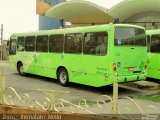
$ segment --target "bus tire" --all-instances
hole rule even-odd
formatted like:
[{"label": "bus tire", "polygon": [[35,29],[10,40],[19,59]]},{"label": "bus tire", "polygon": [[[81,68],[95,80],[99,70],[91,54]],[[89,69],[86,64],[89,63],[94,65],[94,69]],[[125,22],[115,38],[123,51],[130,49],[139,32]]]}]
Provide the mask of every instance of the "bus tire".
[{"label": "bus tire", "polygon": [[24,76],[25,75],[24,68],[22,63],[19,63],[17,67],[17,68],[19,75]]},{"label": "bus tire", "polygon": [[65,68],[61,68],[58,72],[58,76],[57,77],[60,84],[60,85],[64,86],[68,86],[69,84],[68,72],[67,71]]}]

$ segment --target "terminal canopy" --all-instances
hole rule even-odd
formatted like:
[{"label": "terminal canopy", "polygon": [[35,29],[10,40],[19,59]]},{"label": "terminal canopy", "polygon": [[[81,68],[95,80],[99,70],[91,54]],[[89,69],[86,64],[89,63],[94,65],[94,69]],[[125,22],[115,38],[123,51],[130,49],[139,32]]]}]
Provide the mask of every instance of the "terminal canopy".
[{"label": "terminal canopy", "polygon": [[84,1],[67,1],[50,8],[46,13],[45,11],[45,16],[61,20],[66,20],[64,21],[72,22],[74,24],[102,24],[109,23],[114,21],[114,18],[111,16],[107,14],[107,9],[96,5],[96,4],[90,2]]},{"label": "terminal canopy", "polygon": [[109,9],[107,13],[115,18],[119,18],[120,22],[123,22],[132,17],[142,13],[146,13],[151,12],[160,13],[160,0],[123,0],[123,1],[114,6],[110,9]]},{"label": "terminal canopy", "polygon": [[109,9],[107,9],[107,5],[106,4],[106,8],[104,8],[93,3],[86,1],[74,0],[76,1],[67,1],[54,6],[47,11],[45,12],[45,16],[53,18],[70,22],[72,22],[72,24],[103,24],[113,22],[115,18],[118,18],[120,22],[125,22],[133,17],[141,14],[146,13],[151,16],[152,14],[150,13],[160,13],[160,0],[123,0],[115,5]]}]

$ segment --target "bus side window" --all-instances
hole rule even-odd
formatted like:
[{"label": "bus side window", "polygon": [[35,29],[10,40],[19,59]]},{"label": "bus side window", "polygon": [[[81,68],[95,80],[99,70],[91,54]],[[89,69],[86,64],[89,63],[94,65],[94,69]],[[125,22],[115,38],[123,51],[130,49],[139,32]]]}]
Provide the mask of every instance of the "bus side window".
[{"label": "bus side window", "polygon": [[84,36],[84,48],[83,50],[84,54],[88,54],[99,55],[106,55],[107,53],[108,37],[108,36],[107,32],[95,32],[93,33],[85,33]]},{"label": "bus side window", "polygon": [[77,33],[75,34],[67,34],[65,37],[65,41],[64,52],[67,53],[81,53],[82,51],[82,39],[83,35],[81,33]]},{"label": "bus side window", "polygon": [[48,36],[46,35],[42,35],[44,36],[37,36],[36,43],[36,51],[41,52],[48,52]]},{"label": "bus side window", "polygon": [[17,45],[16,39],[11,39],[10,41],[9,54],[12,55],[16,55],[16,43]]},{"label": "bus side window", "polygon": [[25,42],[25,51],[34,52],[35,50],[35,36],[27,36]]},{"label": "bus side window", "polygon": [[147,35],[147,49],[148,53],[150,50],[150,46],[151,40],[150,39],[150,35]]},{"label": "bus side window", "polygon": [[150,51],[152,53],[160,53],[160,35],[152,35],[151,38]]},{"label": "bus side window", "polygon": [[20,51],[24,51],[25,49],[25,37],[18,37],[17,50]]},{"label": "bus side window", "polygon": [[49,52],[53,52],[62,53],[63,51],[64,37],[64,35],[50,35],[49,42]]}]

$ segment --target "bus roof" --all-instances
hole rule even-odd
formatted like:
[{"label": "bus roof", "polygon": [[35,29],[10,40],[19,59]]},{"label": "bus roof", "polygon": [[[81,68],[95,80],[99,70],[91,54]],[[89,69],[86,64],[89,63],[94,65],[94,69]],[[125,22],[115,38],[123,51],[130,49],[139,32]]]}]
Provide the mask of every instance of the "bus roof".
[{"label": "bus roof", "polygon": [[86,31],[93,32],[100,31],[105,30],[103,31],[109,30],[113,27],[133,27],[142,29],[146,29],[145,28],[140,26],[128,24],[114,24],[110,23],[112,24],[97,25],[92,26],[78,27],[70,28],[60,29],[44,30],[31,32],[17,33],[12,34],[11,37],[21,36],[25,36],[30,35],[30,36],[35,35],[39,35],[54,34],[52,33],[57,34],[62,34],[73,33],[88,32]]},{"label": "bus roof", "polygon": [[146,30],[146,34],[149,35],[155,35],[153,34],[157,35],[155,34],[160,34],[160,29],[157,29],[153,30]]}]

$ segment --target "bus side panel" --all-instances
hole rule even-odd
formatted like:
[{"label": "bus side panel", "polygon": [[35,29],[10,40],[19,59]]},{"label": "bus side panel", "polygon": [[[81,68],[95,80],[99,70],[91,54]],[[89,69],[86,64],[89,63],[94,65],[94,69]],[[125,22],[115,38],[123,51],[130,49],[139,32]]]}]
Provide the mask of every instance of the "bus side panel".
[{"label": "bus side panel", "polygon": [[17,70],[17,65],[16,62],[17,64],[16,55],[10,55],[9,58],[9,65],[13,70]]},{"label": "bus side panel", "polygon": [[24,67],[24,72],[29,73],[36,74],[37,70],[36,72],[35,66],[35,62],[34,58],[35,52],[17,52],[17,63],[18,61],[22,62],[22,63]]},{"label": "bus side panel", "polygon": [[34,57],[34,62],[35,60],[34,64],[35,62],[36,74],[38,74],[39,75],[49,77],[47,75],[49,72],[48,73],[49,69],[47,64],[49,59],[48,60],[49,56],[48,58],[48,53],[37,52]]},{"label": "bus side panel", "polygon": [[58,67],[61,63],[61,59],[59,58],[61,58],[61,54],[49,53],[44,53],[38,52],[40,53],[36,53],[34,56],[34,60],[33,65],[35,67],[35,71],[34,74],[47,77],[54,78],[56,79],[57,78],[56,71]]},{"label": "bus side panel", "polygon": [[84,67],[83,65],[84,74],[83,81],[80,82],[83,84],[84,84],[97,87],[108,85],[108,70],[109,72],[108,65],[108,56],[97,56],[87,55],[83,55],[83,59]]},{"label": "bus side panel", "polygon": [[160,61],[160,55],[156,53],[148,53],[149,61],[148,67],[147,70],[147,77],[158,79],[160,79],[160,63],[159,65]]},{"label": "bus side panel", "polygon": [[58,68],[61,67],[62,67],[66,68],[68,72],[69,72],[69,68],[67,67],[66,67],[65,63],[65,61],[66,63],[65,58],[63,53],[50,53],[50,58],[51,56],[50,62],[52,66],[53,72],[53,74],[51,70],[50,76],[51,76],[56,79],[57,77]]},{"label": "bus side panel", "polygon": [[61,65],[65,67],[66,68],[68,72],[69,80],[70,82],[81,83],[83,80],[83,65],[82,58],[81,54],[63,54],[65,55],[61,56],[61,58],[63,62],[61,62]]}]

